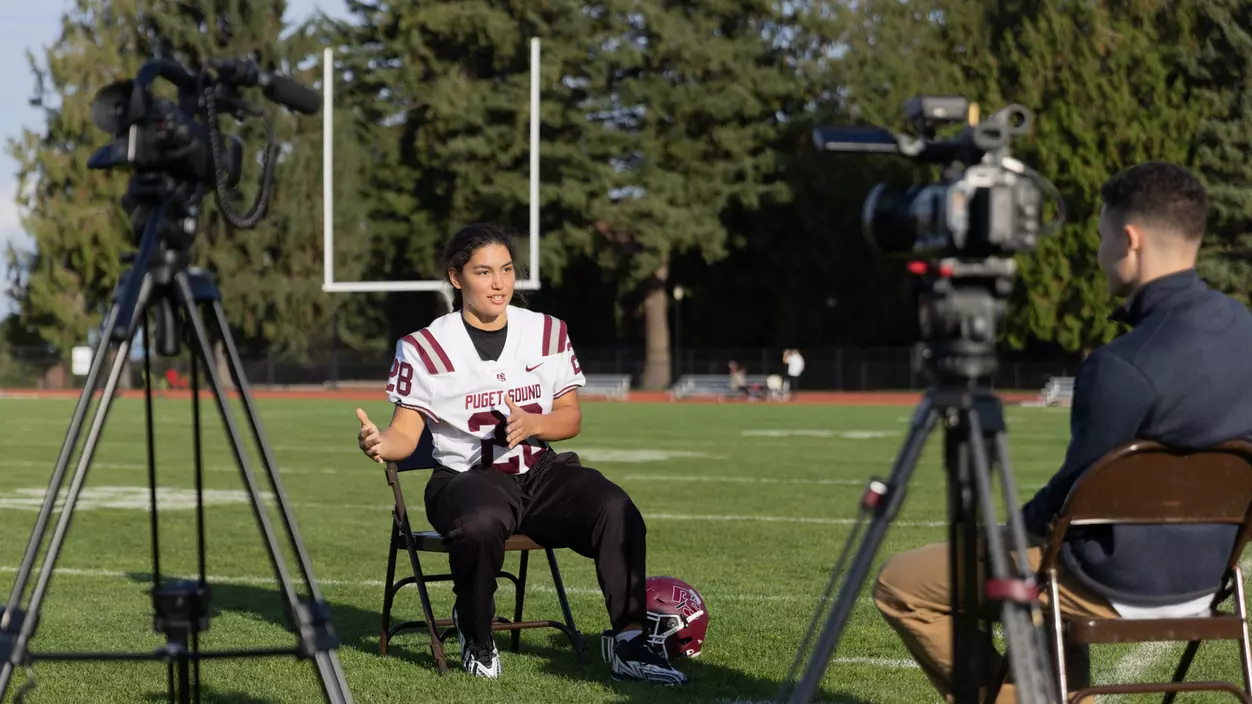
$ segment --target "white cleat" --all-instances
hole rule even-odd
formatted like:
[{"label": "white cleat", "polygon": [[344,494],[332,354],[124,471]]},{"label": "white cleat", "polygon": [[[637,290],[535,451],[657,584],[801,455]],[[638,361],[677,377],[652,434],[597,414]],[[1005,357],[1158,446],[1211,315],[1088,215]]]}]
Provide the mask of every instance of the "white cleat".
[{"label": "white cleat", "polygon": [[474,645],[469,644],[457,621],[457,616],[454,608],[452,617],[460,645],[462,666],[463,670],[473,676],[491,679],[498,679],[501,675],[502,669],[498,649],[493,638],[489,651]]},{"label": "white cleat", "polygon": [[634,680],[647,681],[667,685],[681,685],[688,681],[686,676],[671,666],[666,656],[651,646],[642,634],[623,642],[618,641],[612,634],[605,634],[602,639],[602,656],[610,664],[613,680]]}]

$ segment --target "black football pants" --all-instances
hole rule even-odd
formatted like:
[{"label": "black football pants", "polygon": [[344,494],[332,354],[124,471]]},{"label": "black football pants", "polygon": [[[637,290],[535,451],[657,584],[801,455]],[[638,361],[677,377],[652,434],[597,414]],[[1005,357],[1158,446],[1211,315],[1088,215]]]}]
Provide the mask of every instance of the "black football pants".
[{"label": "black football pants", "polygon": [[614,630],[633,624],[646,625],[646,530],[642,515],[625,492],[596,470],[582,466],[574,453],[555,454],[549,450],[529,472],[512,476],[494,469],[475,468],[461,473],[445,468],[436,468],[425,489],[425,505],[428,521],[445,538],[454,588],[458,623],[470,642],[487,647],[491,640],[498,572],[503,566],[505,540],[514,533],[523,533],[547,548],[568,548],[595,561],[597,576]]}]

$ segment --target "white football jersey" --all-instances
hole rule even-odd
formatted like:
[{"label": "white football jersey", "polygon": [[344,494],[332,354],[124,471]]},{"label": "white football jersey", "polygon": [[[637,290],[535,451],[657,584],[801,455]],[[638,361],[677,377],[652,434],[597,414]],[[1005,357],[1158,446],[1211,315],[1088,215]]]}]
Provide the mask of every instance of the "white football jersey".
[{"label": "white football jersey", "polygon": [[497,361],[481,360],[458,310],[440,317],[427,327],[398,340],[386,390],[391,402],[423,413],[432,432],[434,461],[455,471],[466,471],[487,461],[498,470],[513,474],[528,472],[548,443],[532,437],[510,450],[507,441],[507,420],[510,412],[504,398],[507,393],[524,412],[550,413],[554,399],[585,385],[585,379],[569,339],[565,322],[553,317],[517,307],[508,306],[506,340]]}]

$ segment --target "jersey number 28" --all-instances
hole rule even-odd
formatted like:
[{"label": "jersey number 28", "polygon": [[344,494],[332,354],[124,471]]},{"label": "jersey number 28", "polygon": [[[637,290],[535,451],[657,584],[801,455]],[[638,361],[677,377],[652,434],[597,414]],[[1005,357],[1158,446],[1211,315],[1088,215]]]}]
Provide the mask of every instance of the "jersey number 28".
[{"label": "jersey number 28", "polygon": [[[498,410],[475,412],[468,419],[469,431],[476,433],[485,428],[493,428],[493,433],[482,440],[481,451],[484,465],[494,458],[494,447],[508,448],[507,430],[508,418]],[[533,467],[543,449],[523,443],[521,460],[528,470]],[[518,456],[514,455],[503,462],[492,463],[492,467],[507,474],[517,474],[520,470]],[[542,407],[538,404],[533,403],[519,406],[524,412],[542,414]]]}]

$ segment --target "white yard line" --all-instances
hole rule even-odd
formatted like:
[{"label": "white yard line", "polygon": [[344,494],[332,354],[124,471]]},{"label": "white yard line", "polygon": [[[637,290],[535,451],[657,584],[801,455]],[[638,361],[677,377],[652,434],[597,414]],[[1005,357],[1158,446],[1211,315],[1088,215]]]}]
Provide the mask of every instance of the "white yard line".
[{"label": "white yard line", "polygon": [[[1166,642],[1145,642],[1137,645],[1117,661],[1109,680],[1118,683],[1132,683],[1139,682],[1162,661],[1167,658],[1174,659],[1180,655],[1183,647],[1182,643]],[[1252,557],[1242,559],[1239,564],[1245,575],[1252,569]],[[1112,699],[1103,695],[1098,695],[1097,700],[1102,702]]]}]

